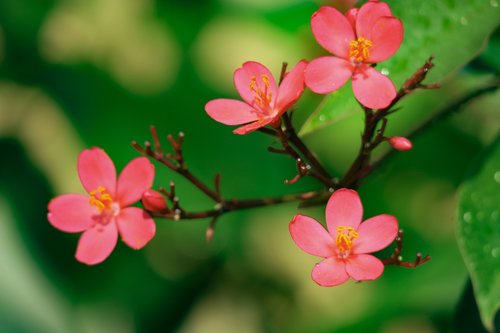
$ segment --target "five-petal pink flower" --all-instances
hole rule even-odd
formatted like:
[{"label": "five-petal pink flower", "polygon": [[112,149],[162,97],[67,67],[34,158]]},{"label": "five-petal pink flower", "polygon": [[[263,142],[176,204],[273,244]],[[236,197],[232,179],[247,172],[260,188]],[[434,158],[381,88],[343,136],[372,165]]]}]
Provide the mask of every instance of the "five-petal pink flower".
[{"label": "five-petal pink flower", "polygon": [[383,273],[384,265],[379,259],[369,253],[381,250],[389,245],[396,237],[398,230],[398,224],[396,218],[390,215],[383,214],[370,218],[362,223],[363,208],[359,197],[356,191],[347,189],[339,189],[332,194],[326,206],[326,219],[328,231],[317,221],[310,217],[297,214],[291,222],[289,227],[292,238],[302,250],[312,255],[326,258],[315,266],[312,272],[312,279],[321,286],[335,286],[346,282],[350,277],[357,281],[377,279]]},{"label": "five-petal pink flower", "polygon": [[141,199],[144,192],[152,186],[154,175],[154,167],[145,156],[137,158],[128,163],[117,180],[115,167],[112,161],[102,149],[94,148],[85,150],[79,155],[78,164],[78,173],[82,184],[89,195],[75,194],[67,194],[59,196],[50,201],[48,217],[49,222],[56,228],[62,231],[72,233],[83,232],[79,240],[76,252],[76,259],[81,262],[90,265],[98,264],[106,259],[116,246],[119,233],[124,242],[132,248],[139,249],[146,245],[154,236],[156,228],[153,218],[143,209],[129,206]]},{"label": "five-petal pink flower", "polygon": [[269,124],[273,126],[278,126],[280,121],[280,116],[290,108],[300,97],[305,87],[304,80],[304,73],[307,63],[306,61],[300,61],[285,77],[278,87],[274,78],[269,70],[263,65],[257,62],[249,62],[243,63],[242,67],[237,69],[234,74],[234,82],[237,90],[243,101],[228,99],[216,99],[211,101],[206,104],[205,109],[209,116],[215,120],[227,125],[243,125],[232,132],[238,134],[247,134]]},{"label": "five-petal pink flower", "polygon": [[390,58],[400,47],[403,37],[403,27],[401,21],[393,16],[389,6],[383,2],[369,1],[359,9],[353,8],[344,15],[336,9],[331,7],[322,7],[314,13],[311,22],[312,31],[319,44],[336,56],[326,56],[315,59],[308,65],[305,74],[306,85],[314,92],[323,94],[332,92],[343,86],[348,79],[352,77],[352,86],[354,94],[358,101],[367,108],[378,109],[387,107],[396,96],[396,90],[391,80],[373,68],[372,65]]}]

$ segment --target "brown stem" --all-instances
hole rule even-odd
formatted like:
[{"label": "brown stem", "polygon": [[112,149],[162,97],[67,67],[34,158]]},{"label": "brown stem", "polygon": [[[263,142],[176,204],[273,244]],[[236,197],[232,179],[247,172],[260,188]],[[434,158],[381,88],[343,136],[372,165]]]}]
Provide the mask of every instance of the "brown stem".
[{"label": "brown stem", "polygon": [[[433,58],[432,55],[403,85],[390,105],[383,109],[375,110],[363,107],[365,114],[365,123],[361,141],[361,145],[357,156],[346,174],[340,182],[340,187],[355,188],[359,186],[362,180],[373,169],[370,165],[371,153],[382,142],[387,120],[384,120],[389,113],[393,113],[395,105],[404,97],[417,89],[434,89],[440,86],[437,84],[429,84],[425,85],[421,83],[425,79],[428,72],[434,65],[432,62]],[[383,121],[382,125],[377,132],[380,121]]]},{"label": "brown stem", "polygon": [[320,190],[318,191],[313,191],[302,193],[285,195],[273,197],[241,200],[239,199],[231,199],[223,201],[217,203],[214,209],[196,212],[188,212],[184,211],[175,213],[167,213],[165,214],[150,212],[153,216],[173,220],[191,220],[202,219],[210,217],[218,217],[228,212],[247,209],[267,206],[296,201],[306,201],[323,195],[326,190]]},{"label": "brown stem", "polygon": [[296,161],[297,169],[298,174],[294,178],[290,180],[285,181],[286,184],[290,184],[294,183],[304,176],[308,175],[313,177],[317,179],[328,187],[332,187],[335,185],[329,176],[325,176],[323,173],[319,172],[313,167],[305,161],[302,157],[294,148],[290,143],[289,137],[285,131],[282,127],[276,127],[275,130],[276,134],[280,141],[283,147],[283,150],[278,150],[272,149],[269,151],[273,152],[282,153],[280,154],[286,153]]},{"label": "brown stem", "polygon": [[421,253],[417,253],[414,261],[407,262],[403,261],[401,254],[403,245],[403,230],[400,229],[396,238],[397,245],[392,255],[388,258],[382,259],[383,265],[393,265],[405,267],[410,268],[414,268],[419,266],[430,260],[431,258],[428,254],[423,258]]},{"label": "brown stem", "polygon": [[155,151],[151,149],[151,144],[146,142],[144,147],[143,147],[133,140],[132,146],[139,152],[150,157],[166,166],[173,171],[181,175],[188,180],[201,191],[213,200],[217,202],[223,200],[217,190],[213,190],[206,185],[199,179],[191,173],[185,164],[182,149],[184,134],[180,133],[178,138],[176,141],[170,134],[168,137],[174,151],[174,154],[170,154],[164,155],[155,127],[150,127],[155,147],[160,147],[160,149],[156,148]]},{"label": "brown stem", "polygon": [[288,113],[284,113],[282,116],[284,127],[284,132],[288,141],[292,143],[303,155],[316,171],[322,178],[324,183],[328,186],[333,186],[335,185],[331,178],[332,178],[328,172],[319,161],[312,151],[307,147],[297,134],[291,120],[291,118]]},{"label": "brown stem", "polygon": [[[486,86],[476,90],[461,98],[455,102],[439,111],[435,115],[424,122],[410,132],[407,136],[411,138],[417,136],[430,127],[434,125],[440,121],[457,112],[461,110],[466,104],[475,99],[486,94],[491,93],[495,91],[500,88],[500,80],[496,80]],[[379,160],[375,161],[367,174],[368,175],[374,170],[378,169],[382,164],[386,163],[389,158],[395,154],[396,150],[390,150],[383,156]]]}]

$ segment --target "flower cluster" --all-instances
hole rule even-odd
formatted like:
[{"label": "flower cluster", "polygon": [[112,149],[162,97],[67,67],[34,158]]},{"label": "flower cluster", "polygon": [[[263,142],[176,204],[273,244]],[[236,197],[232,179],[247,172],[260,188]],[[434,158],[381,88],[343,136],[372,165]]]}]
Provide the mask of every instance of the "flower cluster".
[{"label": "flower cluster", "polygon": [[246,134],[268,125],[276,127],[280,124],[280,116],[290,108],[300,97],[304,90],[304,84],[314,92],[322,94],[330,93],[340,88],[351,78],[354,95],[363,106],[372,109],[380,109],[389,106],[396,96],[396,90],[391,80],[374,68],[377,63],[388,59],[399,49],[403,38],[403,27],[401,21],[393,16],[388,4],[371,0],[358,9],[353,7],[345,15],[333,7],[324,6],[313,14],[311,21],[312,32],[320,45],[334,55],[316,58],[309,63],[302,60],[286,75],[279,87],[268,68],[258,62],[246,62],[234,72],[234,82],[237,90],[244,102],[231,99],[216,99],[207,103],[205,109],[209,116],[217,121],[227,125],[245,125],[234,130],[235,134]]},{"label": "flower cluster", "polygon": [[[310,62],[301,59],[287,74],[284,69],[278,81],[264,65],[252,61],[246,62],[234,72],[234,83],[242,101],[231,99],[215,99],[206,104],[205,109],[210,117],[226,125],[242,125],[233,132],[242,135],[270,126],[267,131],[275,134],[282,142],[284,149],[269,149],[275,152],[290,154],[297,163],[299,173],[295,179],[310,174],[324,183],[330,190],[337,186],[355,187],[355,183],[339,185],[333,182],[329,175],[293,131],[284,132],[281,119],[287,127],[291,121],[286,112],[299,100],[306,86],[315,93],[326,94],[339,89],[351,78],[354,96],[365,108],[367,116],[374,115],[385,117],[390,110],[397,95],[395,87],[390,79],[375,69],[376,64],[389,58],[399,49],[403,38],[403,27],[401,21],[393,16],[388,4],[370,0],[359,8],[351,8],[344,14],[332,7],[322,7],[313,14],[311,21],[312,32],[318,43],[334,55],[318,57]],[[76,260],[89,265],[98,264],[106,259],[116,246],[119,234],[125,244],[135,249],[143,248],[155,235],[155,224],[151,215],[178,219],[185,213],[180,207],[172,184],[170,192],[164,191],[158,192],[151,189],[154,177],[154,167],[146,157],[139,157],[128,163],[117,179],[114,163],[101,148],[83,150],[78,159],[78,175],[87,194],[67,194],[56,197],[48,205],[48,220],[56,229],[71,233],[82,232],[76,251]],[[302,250],[312,255],[324,258],[312,271],[312,279],[321,286],[335,286],[345,282],[351,278],[358,281],[378,279],[384,269],[384,262],[369,253],[379,251],[392,243],[398,234],[398,224],[395,217],[384,214],[370,218],[362,223],[363,209],[358,193],[352,189],[340,188],[332,194],[326,206],[326,230],[316,219],[303,215],[296,215],[290,223],[289,228],[292,239]],[[156,130],[152,130],[156,152],[151,147],[136,149],[184,176],[217,203],[218,210],[182,216],[186,218],[214,217],[211,224],[211,232],[218,216],[237,207],[238,201],[225,202],[219,192],[219,178],[216,177],[214,191],[190,174],[185,166],[181,148],[182,137],[177,141],[168,137],[177,155],[163,154]],[[383,124],[374,141],[363,142],[363,149],[371,149],[384,140],[397,150],[410,150],[412,143],[404,137],[385,137],[383,134],[387,120],[383,119]],[[250,200],[239,207],[256,207],[260,200]],[[374,126],[368,133],[375,133],[380,118],[370,118]],[[130,206],[140,200],[145,209]],[[352,169],[350,173],[360,174],[365,170]],[[261,199],[262,203],[286,201]],[[289,142],[298,147],[300,154],[289,146]],[[171,210],[167,205],[167,197],[173,205]],[[350,7],[354,1],[345,1]],[[303,161],[302,156],[309,161],[310,165]],[[353,164],[361,168],[364,163]],[[375,108],[382,112],[370,112]],[[305,199],[306,195],[295,198]]]}]

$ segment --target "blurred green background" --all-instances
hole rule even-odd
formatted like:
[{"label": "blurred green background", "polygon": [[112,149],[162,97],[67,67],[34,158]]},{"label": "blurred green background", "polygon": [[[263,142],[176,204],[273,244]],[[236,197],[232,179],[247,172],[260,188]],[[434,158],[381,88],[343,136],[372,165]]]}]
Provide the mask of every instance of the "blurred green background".
[{"label": "blurred green background", "polygon": [[[219,219],[213,241],[207,244],[204,233],[209,221],[157,221],[157,235],[142,251],[134,251],[120,243],[106,262],[90,268],[75,261],[74,256],[78,236],[56,231],[46,220],[47,202],[59,193],[83,193],[76,172],[76,157],[83,148],[97,145],[107,151],[119,170],[136,155],[129,142],[150,140],[148,125],[156,125],[161,136],[185,132],[185,156],[191,171],[210,184],[215,174],[221,172],[224,197],[250,198],[319,189],[315,180],[304,179],[290,186],[282,182],[295,176],[295,164],[286,157],[265,152],[272,139],[258,133],[245,136],[232,135],[231,128],[211,120],[204,111],[204,103],[216,97],[236,97],[231,73],[246,60],[259,60],[277,74],[283,60],[293,65],[302,58],[310,60],[326,52],[316,44],[309,27],[310,16],[324,1],[286,0],[0,0],[0,332],[52,333],[149,332],[208,333],[299,332],[481,332],[465,268],[455,237],[457,191],[474,158],[493,142],[500,128],[499,92],[485,94],[464,105],[459,111],[412,138],[415,149],[393,155],[359,188],[367,217],[383,213],[394,214],[405,231],[404,257],[410,261],[417,251],[432,255],[432,261],[415,270],[388,266],[380,280],[367,283],[350,282],[335,288],[320,288],[309,278],[312,267],[319,260],[300,251],[289,237],[288,223],[297,210],[296,203],[228,214]],[[415,71],[431,53],[436,56],[438,74],[433,78],[444,85],[440,91],[415,93],[389,124],[389,135],[407,135],[430,116],[499,76],[500,33],[494,32],[500,17],[496,0],[469,1],[443,0],[430,2],[411,0],[393,2],[395,15],[402,18],[407,34],[402,47],[387,68],[393,72],[398,85]],[[362,127],[359,109],[321,104],[322,97],[307,92],[299,103],[294,120],[298,128],[305,123],[304,137],[332,173],[340,177],[355,156]],[[157,164],[155,186],[166,186],[173,179],[183,207],[191,211],[209,209],[214,204],[179,177]],[[323,221],[324,206],[299,210]],[[332,103],[352,97],[346,88]],[[479,14],[480,10],[489,12],[487,25]]]}]

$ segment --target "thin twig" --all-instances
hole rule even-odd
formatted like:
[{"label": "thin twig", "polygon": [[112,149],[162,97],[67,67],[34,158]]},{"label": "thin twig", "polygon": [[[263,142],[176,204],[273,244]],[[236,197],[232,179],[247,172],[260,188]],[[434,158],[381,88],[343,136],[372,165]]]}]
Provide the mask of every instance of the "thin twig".
[{"label": "thin twig", "polygon": [[[428,119],[405,136],[412,138],[419,135],[427,129],[445,119],[451,115],[460,111],[466,105],[473,100],[486,94],[494,92],[500,88],[500,80],[495,80],[490,84],[474,91],[462,97],[453,103],[447,106]],[[379,169],[382,164],[386,163],[389,158],[395,154],[396,150],[389,150],[388,152],[375,162],[372,165],[367,175],[375,170]]]},{"label": "thin twig", "polygon": [[285,195],[273,197],[252,199],[229,199],[216,204],[214,208],[210,210],[195,212],[181,211],[183,212],[161,214],[161,213],[150,212],[153,216],[173,220],[193,220],[202,219],[210,217],[218,217],[224,214],[232,211],[248,209],[298,201],[304,201],[311,200],[324,195],[325,190],[320,190],[318,191],[313,191],[302,193]]},{"label": "thin twig", "polygon": [[283,146],[283,150],[279,150],[271,149],[270,151],[282,154],[286,153],[295,160],[297,168],[297,175],[293,179],[284,181],[286,184],[290,184],[294,183],[304,176],[311,176],[317,179],[321,182],[328,187],[333,187],[334,183],[329,176],[325,176],[323,173],[319,172],[310,165],[294,148],[289,140],[289,137],[283,129],[282,127],[275,128],[276,134],[280,141],[282,146]]},{"label": "thin twig", "polygon": [[[153,151],[149,142],[145,142],[145,147],[143,147],[135,141],[132,142],[132,146],[139,152],[163,164],[173,171],[181,175],[191,182],[195,186],[209,197],[216,202],[222,201],[222,199],[215,189],[214,191],[191,173],[185,164],[182,149],[184,134],[180,132],[177,141],[171,134],[167,137],[172,146],[174,153],[172,154],[164,154],[162,149]],[[155,126],[151,126],[151,130],[153,139],[157,138]],[[159,145],[161,147],[159,140],[155,142],[155,146]]]},{"label": "thin twig", "polygon": [[298,149],[311,165],[322,179],[324,183],[328,186],[333,186],[335,185],[331,178],[332,178],[328,172],[319,161],[312,151],[307,147],[297,134],[291,120],[291,117],[287,112],[282,115],[284,130],[284,132],[288,141],[292,143]]},{"label": "thin twig", "polygon": [[[373,169],[370,165],[371,153],[382,141],[387,120],[384,120],[389,113],[394,113],[394,108],[401,99],[412,92],[417,89],[434,89],[440,86],[437,84],[422,84],[422,82],[431,68],[435,65],[432,63],[433,57],[431,56],[403,85],[390,105],[385,108],[377,110],[373,110],[369,108],[363,107],[365,114],[365,123],[364,130],[362,135],[360,148],[357,156],[346,174],[340,182],[340,187],[355,188],[359,186],[363,178]],[[376,130],[381,120],[383,123],[378,131]]]},{"label": "thin twig", "polygon": [[393,265],[405,267],[410,268],[415,268],[423,264],[432,258],[427,254],[424,258],[421,253],[417,253],[414,261],[407,262],[403,261],[403,259],[401,255],[402,251],[403,243],[403,230],[400,229],[396,238],[397,245],[392,255],[388,258],[382,259],[383,265]]}]

